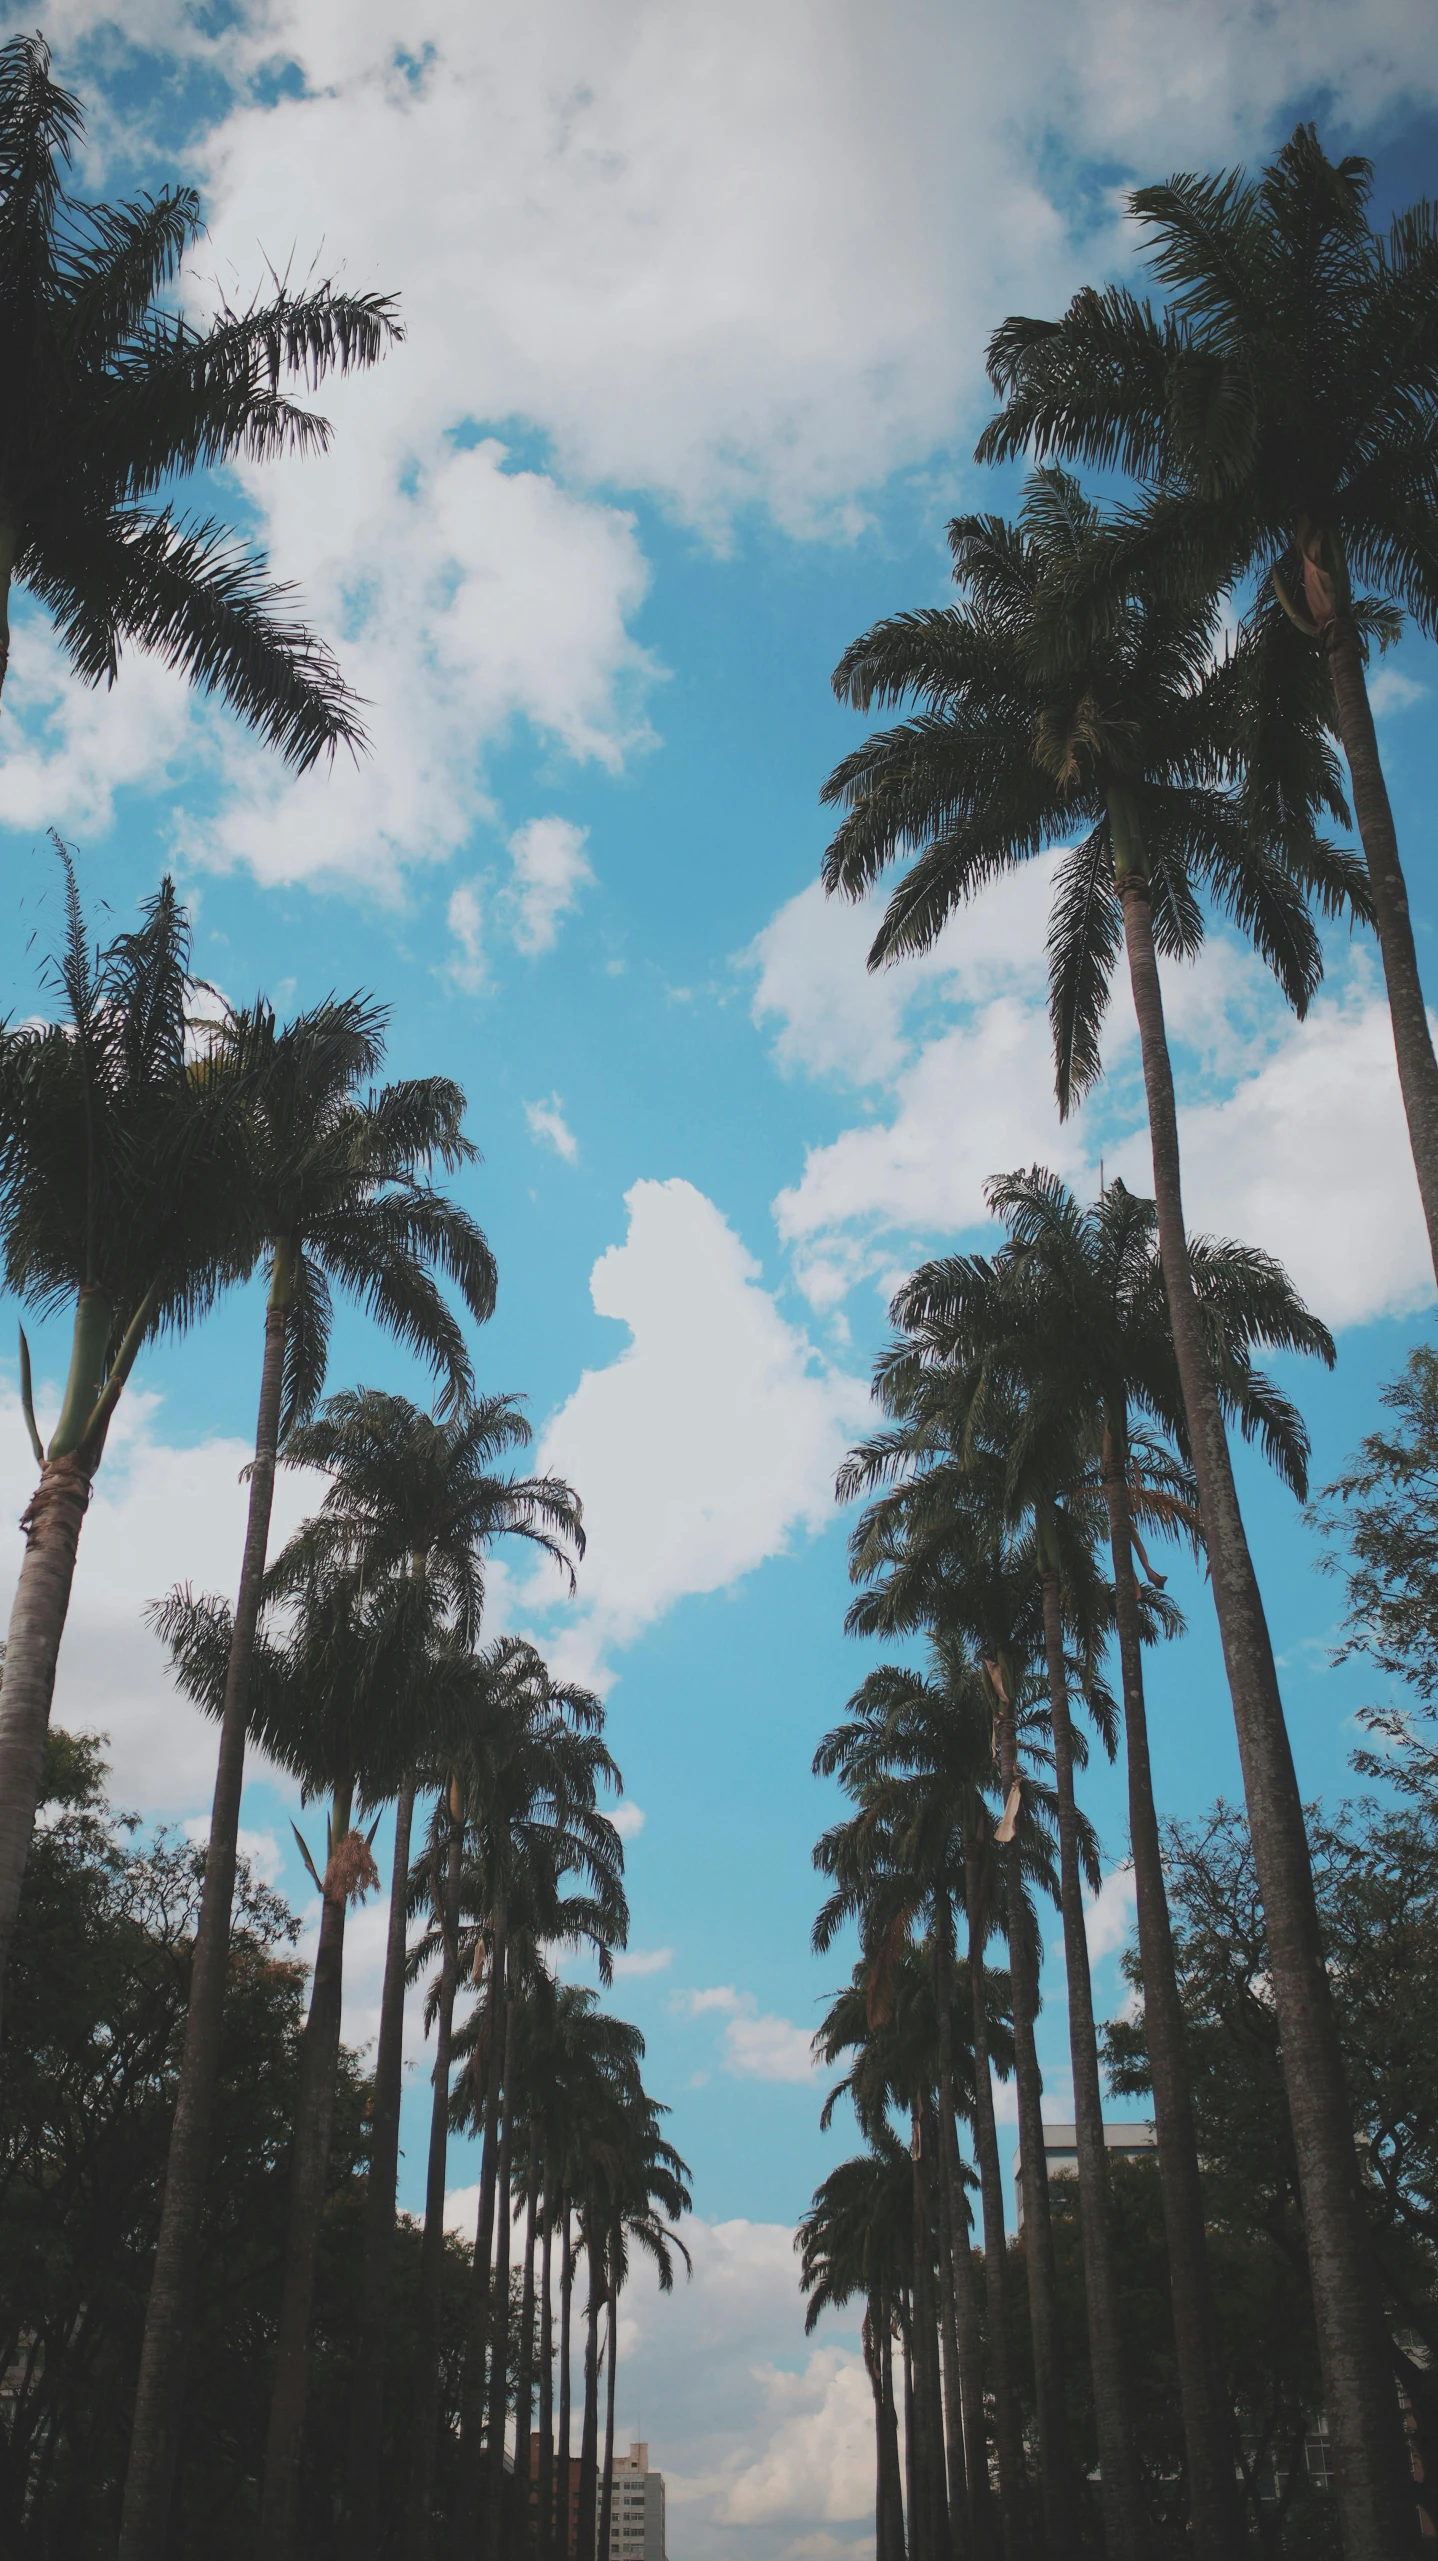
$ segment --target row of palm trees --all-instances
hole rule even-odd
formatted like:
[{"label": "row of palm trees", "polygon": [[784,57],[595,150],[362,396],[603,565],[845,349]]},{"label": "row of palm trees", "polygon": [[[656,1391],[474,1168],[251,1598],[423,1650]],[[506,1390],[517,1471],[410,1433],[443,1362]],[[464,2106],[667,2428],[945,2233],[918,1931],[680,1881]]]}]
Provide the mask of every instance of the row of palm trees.
[{"label": "row of palm trees", "polygon": [[[1424,203],[1374,232],[1368,163],[1330,160],[1303,126],[1260,176],[1179,177],[1131,197],[1165,301],[1158,310],[1123,287],[1081,292],[1059,322],[1009,319],[992,339],[989,370],[1001,403],[979,458],[1033,461],[1015,520],[973,513],[950,528],[959,602],[882,621],[845,652],[834,686],[855,709],[906,704],[911,715],[849,753],[825,786],[843,816],[824,863],[826,887],[857,899],[902,863],[869,965],[925,949],[991,879],[1060,847],[1047,944],[1058,1101],[1065,1113],[1097,1079],[1110,981],[1123,953],[1137,1019],[1152,1147],[1155,1231],[1177,1398],[1154,1415],[1192,1489],[1166,1485],[1126,1440],[1122,1407],[1103,1401],[1102,1481],[1114,1546],[1111,1608],[1124,1684],[1143,1964],[1152,1981],[1167,2225],[1177,2287],[1196,2552],[1232,2550],[1232,2469],[1213,2433],[1212,2355],[1201,2297],[1201,2223],[1173,2011],[1163,1988],[1165,1927],[1143,1724],[1133,1524],[1161,1491],[1182,1503],[1202,1544],[1219,1624],[1266,1925],[1300,2182],[1343,2542],[1348,2561],[1388,2561],[1418,2536],[1383,2305],[1365,2240],[1357,2161],[1298,1790],[1270,1636],[1234,1481],[1228,1426],[1249,1414],[1245,1337],[1230,1347],[1184,1219],[1178,1125],[1159,964],[1195,953],[1215,907],[1249,938],[1300,1015],[1322,978],[1321,920],[1346,916],[1377,930],[1416,1172],[1438,1271],[1438,1077],[1364,671],[1370,645],[1393,639],[1406,616],[1438,629],[1438,213]],[[1062,1810],[1070,1748],[1062,1668],[1066,1625],[1085,1583],[1063,1471],[1028,1496],[1043,1673],[1049,1687],[1081,2160],[1090,2157],[1083,2230],[1096,2392],[1104,2409],[1103,2495],[1110,2552],[1133,2551],[1137,2517],[1115,2395],[1107,2320],[1103,2197],[1074,1823]],[[912,1479],[877,1506],[856,1558],[862,1576],[917,1593],[929,1569],[897,1541],[909,1511],[924,1522],[949,1469],[927,1441],[975,1351],[969,1265],[921,1272],[895,1304],[902,1336],[879,1374],[896,1426],[849,1470],[851,1492],[908,1468]],[[954,1495],[996,1472],[1011,1503],[1051,1425],[1025,1387],[1002,1429],[983,1398],[952,1455]],[[1267,1389],[1250,1419],[1292,1478],[1300,1446]],[[1130,493],[1100,505],[1065,465],[1128,474]],[[1330,845],[1321,828],[1348,822],[1339,750],[1346,761],[1363,860]],[[1021,1695],[998,1644],[983,1640],[998,1709]],[[1273,1340],[1325,1350],[1321,1330],[1298,1311]]]},{"label": "row of palm trees", "polygon": [[[322,1906],[290,2164],[290,2216],[257,2549],[270,2561],[295,2550],[310,2322],[339,2052],[346,1908],[374,1882],[377,1809],[395,1803],[390,1916],[366,2205],[364,2300],[347,2478],[353,2543],[373,2549],[396,2183],[406,1980],[435,1965],[425,2004],[436,2043],[419,2358],[412,2376],[408,2553],[508,2551],[503,2492],[506,2414],[551,2370],[526,2331],[512,2370],[508,2316],[511,2203],[523,2214],[531,2312],[535,2253],[562,2231],[563,2372],[575,2235],[589,2271],[585,2438],[579,2460],[581,2530],[594,2534],[598,2325],[607,2305],[611,2397],[616,2303],[632,2238],[655,2250],[667,2282],[676,2248],[664,2219],[687,2206],[686,2172],[640,2079],[641,2041],[553,1982],[553,1950],[590,1946],[606,1980],[627,1928],[620,1840],[598,1797],[617,1782],[595,1697],[554,1680],[533,1648],[509,1637],[482,1642],[486,1558],[499,1538],[522,1538],[571,1576],[584,1545],[580,1503],[566,1483],[509,1466],[530,1437],[519,1399],[477,1394],[462,1322],[490,1314],[496,1271],[483,1233],[433,1177],[472,1161],[460,1090],[441,1078],[378,1085],[385,1017],[368,998],[331,1000],[283,1025],[265,1003],[198,1020],[184,914],[167,882],[133,930],[92,951],[65,855],[66,935],[54,969],[63,1018],[8,1030],[0,1043],[0,1210],[9,1284],[32,1306],[71,1310],[71,1358],[56,1429],[42,1444],[22,1333],[22,1394],[40,1466],[0,1691],[0,1982],[20,1894],[56,1667],[88,1493],[134,1357],[160,1330],[184,1328],[257,1270],[266,1277],[257,1431],[235,1605],[178,1589],[155,1612],[181,1684],[218,1722],[219,1754],[180,2077],[131,2437],[120,2550],[152,2552],[163,2541],[181,2435],[225,1997],[245,1755],[252,1738],[328,1807],[322,1850],[301,1845]],[[484,2134],[458,2501],[435,2517],[446,2155],[452,2122]],[[359,1389],[321,1405],[334,1290],[346,1291],[439,1376],[439,1410]],[[267,1547],[278,1464],[322,1469],[330,1485],[318,1512],[273,1560]]]},{"label": "row of palm trees", "polygon": [[[1113,1182],[1088,1206],[1038,1169],[989,1186],[1009,1239],[1000,1253],[923,1266],[895,1299],[896,1334],[876,1371],[887,1426],[851,1454],[840,1490],[870,1497],[852,1535],[853,1631],[888,1638],[926,1635],[926,1668],[889,1661],[869,1674],[815,1760],[856,1805],[815,1851],[832,1886],[815,1931],[820,1948],[857,1921],[862,1952],[853,1983],[820,2032],[826,2058],[857,2048],[847,2083],[872,2152],[821,2190],[801,2244],[814,2260],[813,2305],[836,2299],[828,2231],[831,2205],[863,2240],[862,2197],[878,2217],[874,2247],[907,2251],[909,2302],[868,2304],[871,2373],[882,2383],[884,2321],[897,2322],[913,2370],[914,2556],[1029,2549],[1029,2480],[1007,2347],[1012,2325],[991,2065],[1013,2070],[1017,2088],[1036,2419],[1033,2457],[1049,2561],[1077,2551],[1078,2513],[1056,2324],[1035,2023],[1042,1944],[1033,1896],[1051,1894],[1062,1914],[1089,2348],[1105,2550],[1138,2561],[1150,2532],[1131,2436],[1084,1904],[1099,1878],[1097,1846],[1075,1791],[1088,1749],[1075,1702],[1111,1757],[1122,1731],[1193,2550],[1242,2549],[1231,2408],[1217,2360],[1195,2137],[1149,1757],[1142,1648],[1182,1624],[1143,1543],[1157,1533],[1200,1543],[1200,1520],[1152,1205]],[[1267,1256],[1195,1239],[1191,1260],[1226,1413],[1301,1494],[1308,1444],[1298,1413],[1253,1360],[1260,1346],[1332,1357],[1332,1343]],[[982,2215],[985,2317],[970,2299],[967,2184],[955,2137],[960,2118],[972,2124]],[[916,2186],[909,2212],[897,2209],[889,2119],[896,2103],[912,2121]],[[1117,1651],[1118,1698],[1104,1676],[1108,1648]],[[1001,1977],[987,1955],[996,1934],[1007,1948]],[[990,2514],[990,2405],[998,2516]],[[926,2392],[937,2415],[924,2458]]]}]

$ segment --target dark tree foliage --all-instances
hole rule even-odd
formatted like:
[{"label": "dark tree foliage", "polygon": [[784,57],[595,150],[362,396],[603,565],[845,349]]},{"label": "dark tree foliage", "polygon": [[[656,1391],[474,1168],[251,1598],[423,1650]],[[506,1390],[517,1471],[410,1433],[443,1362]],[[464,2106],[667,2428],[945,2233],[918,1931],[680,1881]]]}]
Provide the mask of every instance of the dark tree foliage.
[{"label": "dark tree foliage", "polygon": [[1348,1595],[1347,1633],[1338,1657],[1366,1656],[1386,1674],[1407,1684],[1426,1708],[1438,1704],[1438,1352],[1420,1345],[1381,1397],[1395,1424],[1364,1438],[1356,1461],[1323,1494],[1315,1515],[1329,1540],[1333,1567],[1343,1573]]},{"label": "dark tree foliage", "polygon": [[[1330,2551],[1331,2510],[1310,2479],[1303,2449],[1322,2399],[1297,2183],[1262,1914],[1246,1830],[1238,1812],[1220,1801],[1202,1824],[1167,1827],[1166,1857],[1224,2361],[1242,2438],[1250,2518],[1258,2551],[1319,2556]],[[1438,2444],[1438,2404],[1422,2353],[1438,2354],[1438,1874],[1438,1798],[1415,1787],[1399,1806],[1366,1798],[1309,1822],[1315,1876],[1347,2074],[1368,2171],[1364,2189],[1369,2235],[1393,2329],[1395,2382],[1408,2396],[1421,2460]],[[1148,2066],[1142,2014],[1106,2030],[1110,2082],[1120,2097],[1147,2092]],[[1154,2219],[1152,2282],[1162,2285],[1159,2225]],[[1124,1963],[1137,1991],[1143,1986],[1135,1952]],[[1155,2363],[1140,2357],[1135,2366],[1154,2381]],[[1162,2461],[1161,2429],[1147,2460]],[[1129,2228],[1142,2259],[1142,2223]]]},{"label": "dark tree foliage", "polygon": [[[16,2561],[109,2561],[117,2537],[130,2413],[183,2031],[202,1854],[175,1838],[141,1839],[135,1821],[107,1805],[99,1741],[54,1731],[48,1746],[43,1801],[15,1945],[0,2116],[0,2556]],[[247,1873],[237,1895],[213,2163],[170,2561],[251,2561],[286,2212],[286,2173],[306,1979],[294,1949],[299,1926],[280,1898]],[[316,2561],[342,2550],[338,2519],[352,2349],[359,2309],[368,2086],[353,2055],[341,2063],[329,2197],[318,2278],[301,2548]],[[452,2243],[446,2274],[443,2448],[456,2422],[467,2253]],[[403,2220],[396,2255],[392,2347],[397,2374],[407,2371],[418,2273],[418,2229]],[[390,2424],[397,2454],[407,2415],[398,2394]],[[402,2483],[405,2463],[394,2459],[384,2473]]]}]

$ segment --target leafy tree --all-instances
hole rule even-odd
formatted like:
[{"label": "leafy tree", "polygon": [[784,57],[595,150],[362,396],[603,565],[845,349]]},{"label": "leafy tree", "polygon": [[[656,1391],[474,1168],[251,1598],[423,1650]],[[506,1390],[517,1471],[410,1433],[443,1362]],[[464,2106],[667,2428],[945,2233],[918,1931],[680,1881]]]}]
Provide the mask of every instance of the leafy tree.
[{"label": "leafy tree", "polygon": [[269,579],[263,562],[216,521],[186,522],[162,494],[181,476],[227,462],[324,451],[329,425],[280,387],[370,367],[401,334],[390,297],[337,293],[328,282],[296,294],[286,285],[199,328],[165,300],[203,229],[196,191],[176,186],[120,206],[83,204],[68,192],[64,176],[84,129],[80,102],[53,81],[44,38],[19,34],[0,49],[0,686],[9,663],[11,582],[28,589],[51,612],[74,670],[88,683],[114,682],[125,643],[144,647],[226,702],[299,770],[363,737],[357,708],[327,647],[294,613],[291,591]]},{"label": "leafy tree", "polygon": [[825,884],[858,899],[898,857],[912,856],[871,952],[871,964],[924,947],[983,884],[1054,844],[1073,847],[1059,868],[1048,943],[1061,1106],[1093,1079],[1109,978],[1123,943],[1138,1022],[1152,1145],[1159,1248],[1263,1895],[1313,2254],[1332,2425],[1354,2561],[1387,2561],[1413,2534],[1379,2309],[1368,2278],[1350,2113],[1323,1955],[1301,1803],[1266,1618],[1239,1505],[1220,1394],[1195,1283],[1184,1220],[1175,1097],[1158,958],[1194,950],[1203,933],[1202,889],[1248,932],[1300,1013],[1316,985],[1322,957],[1307,900],[1366,913],[1370,893],[1358,865],[1319,842],[1316,815],[1343,806],[1313,696],[1258,633],[1215,660],[1218,603],[1207,586],[1173,592],[1135,572],[1122,578],[1102,615],[1075,611],[1074,592],[1109,539],[1103,515],[1062,471],[1045,470],[1030,480],[1017,526],[989,516],[957,520],[950,534],[966,606],[895,617],[855,642],[836,671],[836,689],[857,708],[916,697],[919,715],[857,748],[832,774],[825,795],[847,811],[825,859]]},{"label": "leafy tree", "polygon": [[32,1831],[59,1649],[67,1615],[81,1528],[116,1406],[144,1344],[193,1323],[243,1265],[227,1214],[238,1158],[235,1122],[190,1075],[187,1048],[189,925],[169,879],[142,910],[140,924],[97,951],[88,942],[70,857],[56,842],[65,876],[65,937],[48,979],[64,1008],[61,1020],[0,1027],[0,1222],[6,1283],[25,1304],[43,1313],[71,1311],[71,1352],[61,1411],[48,1443],[42,1444],[33,1409],[28,1348],[21,1334],[21,1397],[40,1480],[23,1519],[25,1550],[11,1614],[0,1715],[0,2003]]},{"label": "leafy tree", "polygon": [[452,1281],[475,1323],[492,1313],[496,1275],[487,1240],[466,1212],[433,1185],[431,1167],[453,1171],[473,1161],[475,1150],[463,1132],[464,1096],[449,1079],[426,1077],[364,1091],[383,1058],[384,1012],[366,998],[330,1000],[281,1027],[267,1003],[227,1015],[215,1029],[199,1090],[227,1099],[242,1128],[244,1149],[222,1231],[242,1269],[265,1263],[269,1274],[254,1465],[220,1728],[219,1750],[183,2068],[135,2407],[120,2561],[149,2561],[163,2535],[183,2402],[196,2240],[203,2206],[249,1711],[250,1668],[263,1585],[280,1432],[309,1413],[322,1388],[334,1285],[352,1295],[391,1333],[427,1359],[456,1403],[468,1399],[473,1380],[461,1327],[436,1275]]},{"label": "leafy tree", "polygon": [[1364,1437],[1357,1460],[1323,1491],[1316,1516],[1329,1541],[1331,1566],[1342,1571],[1348,1596],[1347,1632],[1337,1659],[1363,1656],[1390,1678],[1407,1684],[1426,1713],[1438,1706],[1438,1355],[1426,1345],[1413,1350],[1399,1378],[1383,1390],[1381,1401],[1395,1419],[1392,1426]]},{"label": "leafy tree", "polygon": [[990,374],[1004,405],[979,446],[987,459],[1025,451],[1123,467],[1144,483],[1142,505],[1125,513],[1118,546],[1126,574],[1137,561],[1178,596],[1215,595],[1253,576],[1326,661],[1325,709],[1348,763],[1387,987],[1403,1099],[1432,1251],[1438,1269],[1438,1083],[1400,857],[1364,675],[1369,638],[1391,639],[1404,612],[1432,635],[1438,615],[1438,209],[1421,200],[1379,234],[1368,219],[1374,170],[1359,156],[1329,161],[1312,126],[1300,125],[1261,176],[1182,174],[1129,196],[1166,304],[1160,312],[1122,286],[1081,292],[1058,323],[1009,318],[990,342]]}]

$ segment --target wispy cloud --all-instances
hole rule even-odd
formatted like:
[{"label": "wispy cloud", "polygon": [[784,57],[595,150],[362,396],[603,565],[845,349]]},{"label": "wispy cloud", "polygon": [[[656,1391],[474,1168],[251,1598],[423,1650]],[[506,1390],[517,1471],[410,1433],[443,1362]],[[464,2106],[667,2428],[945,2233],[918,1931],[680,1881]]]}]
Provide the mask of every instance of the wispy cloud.
[{"label": "wispy cloud", "polygon": [[674,1950],[668,1946],[650,1950],[631,1950],[614,1956],[614,1970],[617,1977],[646,1977],[667,1970],[673,1960]]},{"label": "wispy cloud", "polygon": [[561,1099],[558,1094],[551,1094],[546,1100],[526,1101],[524,1105],[525,1117],[532,1137],[536,1143],[550,1145],[566,1163],[574,1163],[578,1156],[578,1142],[565,1121]]},{"label": "wispy cloud", "polygon": [[514,876],[505,896],[511,912],[513,940],[520,951],[533,958],[553,948],[561,919],[572,910],[584,888],[595,878],[584,850],[588,831],[555,815],[531,820],[508,840]]}]

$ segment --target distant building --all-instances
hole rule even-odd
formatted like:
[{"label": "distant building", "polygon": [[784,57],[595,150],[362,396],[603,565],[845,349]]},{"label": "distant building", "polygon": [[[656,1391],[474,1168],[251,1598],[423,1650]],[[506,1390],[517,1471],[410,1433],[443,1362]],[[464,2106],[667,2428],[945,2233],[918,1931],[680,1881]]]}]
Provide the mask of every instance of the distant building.
[{"label": "distant building", "polygon": [[[1048,2178],[1075,2177],[1078,2171],[1077,2132],[1075,2124],[1044,2123],[1045,2157]],[[1125,2158],[1142,2158],[1156,2148],[1156,2128],[1152,2120],[1128,2123],[1105,2123],[1104,2132],[1106,2150]],[[1024,2216],[1021,2153],[1016,2149],[1012,2160],[1018,2227],[1022,2228]]]},{"label": "distant building", "polygon": [[650,2469],[648,2443],[633,2442],[626,2457],[616,2452],[613,2471],[612,2505],[608,2561],[667,2561],[665,2514],[665,2487],[662,2474]]}]

